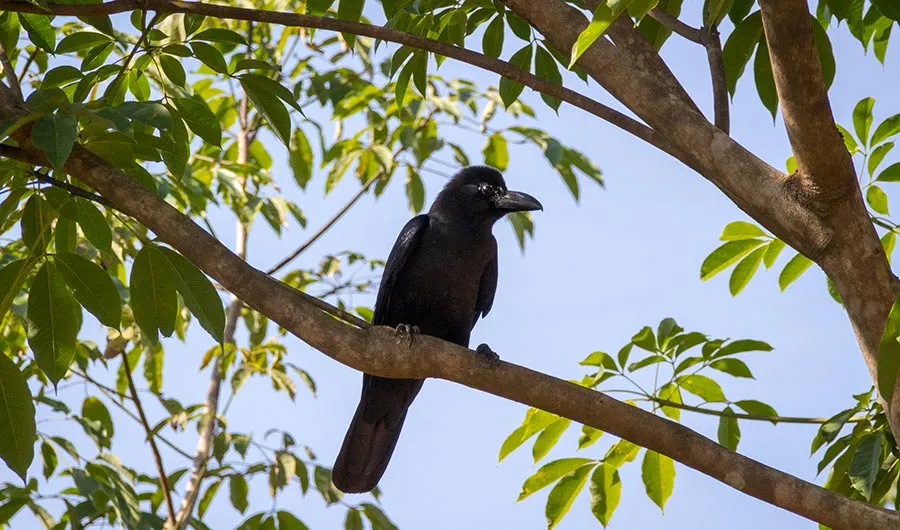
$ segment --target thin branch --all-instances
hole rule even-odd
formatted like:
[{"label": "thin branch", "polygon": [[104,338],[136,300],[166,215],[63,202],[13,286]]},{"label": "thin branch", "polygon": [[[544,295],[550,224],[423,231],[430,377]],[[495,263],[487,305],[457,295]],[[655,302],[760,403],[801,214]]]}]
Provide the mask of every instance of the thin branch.
[{"label": "thin branch", "polygon": [[24,99],[22,90],[14,69],[1,42],[0,45],[0,65],[2,65],[7,82],[9,86],[18,96],[20,100]]},{"label": "thin branch", "polygon": [[670,14],[663,9],[657,7],[650,10],[647,14],[663,26],[690,41],[699,44],[703,44],[703,38],[701,30],[693,27],[683,22],[676,17]]},{"label": "thin branch", "polygon": [[[787,416],[770,416],[755,414],[751,414],[716,410],[674,402],[652,396],[644,396],[644,399],[658,404],[662,406],[670,407],[707,415],[757,421],[765,421],[775,423],[802,424],[824,424],[834,421],[830,418],[799,417]],[[865,417],[857,416],[846,420],[846,423],[856,423],[870,421]]]},{"label": "thin branch", "polygon": [[706,49],[712,84],[714,103],[714,124],[727,134],[730,134],[730,111],[722,46],[717,26],[705,26],[702,31],[703,44]]},{"label": "thin branch", "polygon": [[505,61],[450,44],[385,27],[345,20],[269,10],[242,8],[179,0],[115,0],[101,4],[79,5],[50,4],[45,8],[35,5],[9,0],[0,0],[0,9],[15,12],[78,16],[107,15],[131,11],[137,9],[151,9],[167,13],[192,13],[216,18],[270,23],[291,27],[305,27],[350,33],[422,49],[490,71],[571,104],[624,130],[680,160],[692,168],[691,160],[657,132],[636,120],[599,102],[572,90],[540,78]]},{"label": "thin branch", "polygon": [[121,81],[128,70],[131,63],[138,50],[143,46],[149,32],[157,20],[160,16],[160,13],[156,13],[149,23],[146,23],[146,10],[142,10],[141,22],[144,27],[137,41],[127,57],[125,59],[122,64],[121,68],[109,86],[114,86]]},{"label": "thin branch", "polygon": [[19,84],[23,82],[28,70],[35,59],[36,53],[30,53],[27,58],[19,75],[17,79]]},{"label": "thin branch", "polygon": [[318,240],[335,224],[352,208],[381,176],[381,172],[379,172],[361,187],[353,197],[330,219],[315,233],[306,241],[278,263],[265,272],[268,274],[274,275],[292,261],[303,253]]},{"label": "thin branch", "polygon": [[166,503],[169,515],[169,520],[175,521],[175,511],[167,476],[164,467],[163,462],[154,438],[152,429],[147,419],[131,373],[131,368],[128,361],[127,355],[124,351],[121,355],[123,365],[130,392],[141,422],[146,433],[146,439],[150,445],[160,479],[161,487]]},{"label": "thin branch", "polygon": [[111,203],[100,195],[94,194],[79,187],[41,173],[37,171],[32,171],[31,174],[39,181],[65,190],[74,196],[80,197],[102,205],[109,208],[115,209]]}]

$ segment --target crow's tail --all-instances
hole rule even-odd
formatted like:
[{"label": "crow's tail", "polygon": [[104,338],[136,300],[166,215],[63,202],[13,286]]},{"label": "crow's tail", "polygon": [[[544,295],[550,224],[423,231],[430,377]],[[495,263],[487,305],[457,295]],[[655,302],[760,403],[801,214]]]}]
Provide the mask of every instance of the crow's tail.
[{"label": "crow's tail", "polygon": [[359,493],[371,491],[382,477],[396,445],[409,407],[422,385],[422,380],[390,379],[365,375],[360,403],[350,424],[332,471],[332,481],[337,488],[346,493]]}]

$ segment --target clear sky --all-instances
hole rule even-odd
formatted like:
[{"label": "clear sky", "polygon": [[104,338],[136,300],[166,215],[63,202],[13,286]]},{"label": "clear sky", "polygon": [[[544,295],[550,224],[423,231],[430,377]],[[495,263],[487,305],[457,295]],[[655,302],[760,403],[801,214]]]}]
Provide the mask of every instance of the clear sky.
[{"label": "clear sky", "polygon": [[[522,255],[507,222],[495,227],[500,249],[500,280],[494,310],[474,330],[472,343],[487,342],[507,360],[567,379],[586,373],[577,363],[593,350],[616,351],[639,329],[671,315],[685,328],[721,337],[768,340],[776,350],[746,357],[757,380],[721,380],[730,399],[755,398],[769,402],[783,415],[828,416],[848,405],[851,394],[867,390],[871,383],[843,309],[828,297],[822,272],[812,269],[782,294],[774,271],[761,271],[737,299],[728,294],[727,273],[708,282],[699,281],[700,262],[718,244],[717,237],[726,222],[747,218],[718,189],[674,160],[592,116],[564,104],[557,117],[527,88],[522,97],[537,109],[540,127],[590,156],[605,173],[605,191],[583,180],[583,197],[578,205],[538,149],[512,145],[506,183],[540,198],[545,211],[535,213],[536,236]],[[520,422],[526,407],[443,381],[428,381],[412,408],[394,456],[382,483],[384,509],[402,529],[545,528],[544,505],[548,489],[520,503],[514,502],[524,479],[536,470],[527,447],[497,464],[500,443]],[[288,336],[289,359],[308,370],[320,385],[317,399],[301,390],[294,404],[262,379],[252,379],[239,394],[229,416],[230,430],[261,435],[272,426],[292,432],[300,443],[310,445],[324,464],[332,464],[359,396],[360,374]],[[639,462],[624,466],[622,499],[609,529],[813,529],[816,525],[740,493],[678,464],[674,493],[663,514],[644,494]],[[889,50],[887,67],[883,67],[843,30],[831,32],[837,58],[837,76],[830,95],[838,122],[849,124],[852,107],[861,97],[874,96],[876,120],[900,111],[897,37]],[[352,248],[372,257],[385,257],[409,216],[401,177],[396,177],[381,199],[367,197],[296,264],[311,267],[325,254]],[[809,459],[809,445],[816,427],[742,422],[741,453],[803,478],[814,480],[816,459]],[[732,113],[733,136],[766,161],[782,168],[790,150],[780,117],[775,125],[759,101],[749,72],[738,86]],[[203,401],[209,372],[198,372],[199,362],[212,341],[195,325],[186,344],[166,341],[165,386],[186,403]],[[272,140],[269,149],[279,154],[275,178],[306,213],[311,230],[321,226],[358,188],[349,176],[326,198],[323,174],[317,174],[306,193],[297,190],[284,163],[283,149]],[[665,59],[708,115],[711,102],[705,52],[696,46],[674,38],[665,48]],[[294,226],[279,241],[263,222],[256,223],[249,248],[249,261],[260,269],[271,265],[310,235]],[[293,510],[313,529],[342,528],[344,509],[326,508],[317,493],[303,499],[296,485],[278,503]],[[133,423],[112,408],[118,430],[114,449],[126,462],[151,471],[149,449]],[[241,520],[222,489],[204,520],[213,528],[231,528]],[[586,488],[559,528],[574,529],[600,527],[590,513]],[[442,76],[470,78],[483,87],[497,82],[497,77],[449,60],[438,71]],[[682,421],[705,435],[715,437],[716,420],[684,412]],[[263,478],[253,483],[251,513],[272,507]],[[577,428],[571,428],[548,459],[576,455]],[[484,138],[447,129],[477,160]],[[597,87],[572,78],[566,84],[608,103],[611,99]],[[601,457],[614,438],[607,435],[580,456]],[[213,218],[218,234],[230,234],[233,218],[219,212]],[[426,173],[427,205],[445,180]],[[186,462],[163,448],[170,471]],[[176,437],[192,450],[196,434],[191,430]],[[76,427],[59,427],[74,439],[89,443]],[[77,385],[62,392],[73,400],[86,390]],[[85,332],[97,334],[100,325],[85,317]],[[480,50],[480,32],[466,42]],[[161,417],[161,409],[149,403],[151,417]],[[27,519],[16,529],[38,527]],[[777,271],[792,254],[783,253]],[[700,2],[685,2],[699,13]]]}]

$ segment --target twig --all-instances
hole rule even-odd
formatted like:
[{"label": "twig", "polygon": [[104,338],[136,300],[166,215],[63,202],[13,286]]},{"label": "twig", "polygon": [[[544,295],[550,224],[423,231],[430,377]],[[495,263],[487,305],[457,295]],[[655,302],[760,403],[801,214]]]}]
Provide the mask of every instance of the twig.
[{"label": "twig", "polygon": [[650,10],[647,14],[666,28],[694,43],[703,44],[702,31],[683,22],[676,17],[670,14],[663,9],[657,7]]},{"label": "twig", "polygon": [[[109,201],[103,197],[63,181],[31,169],[30,172],[38,181],[64,189],[73,195],[95,202],[109,208],[115,209],[115,206]],[[36,165],[44,165],[46,162],[37,159],[19,148],[5,144],[0,144],[0,155],[26,163]]]},{"label": "twig", "polygon": [[407,45],[458,60],[479,68],[493,72],[540,92],[557,98],[598,117],[628,132],[678,159],[690,167],[696,167],[694,161],[655,130],[614,109],[575,91],[542,79],[505,61],[450,44],[381,26],[345,20],[285,12],[236,7],[181,0],[114,0],[100,4],[80,5],[50,4],[45,7],[9,0],[0,0],[0,9],[15,12],[79,16],[116,14],[139,9],[151,9],[167,13],[187,13],[203,15],[215,18],[271,23],[291,27],[305,27],[349,33],[399,44]]},{"label": "twig", "polygon": [[305,242],[278,263],[268,270],[267,274],[272,275],[276,273],[304,252],[317,241],[335,224],[350,210],[381,176],[381,172],[379,172],[361,187],[359,191],[328,221],[314,234]]},{"label": "twig", "polygon": [[142,9],[142,14],[141,21],[144,27],[137,41],[129,54],[123,62],[121,68],[114,79],[109,85],[111,87],[119,83],[129,68],[130,64],[137,52],[143,45],[150,30],[160,16],[158,11],[148,23],[146,23],[146,9]]},{"label": "twig", "polygon": [[[119,396],[118,391],[110,388],[98,382],[86,374],[75,369],[71,371],[86,381],[94,385],[119,409],[136,422],[140,422],[140,419],[126,407],[117,400],[113,396],[131,398],[127,396]],[[176,453],[185,458],[190,459],[190,455],[163,436],[158,433],[154,433],[154,437],[162,442]]]},{"label": "twig", "polygon": [[168,510],[170,520],[175,521],[175,511],[167,476],[164,468],[162,459],[155,441],[152,428],[150,426],[143,409],[142,403],[135,386],[128,361],[127,354],[123,351],[121,355],[130,393],[141,421],[146,433],[146,439],[149,443],[160,478],[161,486]]},{"label": "twig", "polygon": [[703,27],[702,34],[702,40],[706,50],[711,76],[714,101],[714,124],[728,135],[730,132],[730,112],[723,53],[719,32],[716,26],[712,25]]},{"label": "twig", "polygon": [[[830,422],[831,418],[798,417],[788,416],[771,416],[724,411],[722,411],[679,403],[651,396],[644,396],[645,399],[663,406],[680,409],[702,414],[715,416],[758,421],[766,421],[776,423],[803,424],[825,424]],[[869,421],[866,417],[857,416],[846,420],[846,423],[855,423]]]},{"label": "twig", "polygon": [[[177,516],[173,516],[172,525],[166,524],[164,530],[182,530],[186,528],[198,498],[200,487],[206,471],[215,434],[224,368],[219,355],[213,363],[204,409],[204,417],[190,475]],[[239,120],[237,164],[246,164],[248,159],[249,145],[248,115],[249,111],[248,96],[244,94],[239,107]],[[242,306],[241,300],[233,294],[228,308],[223,339],[223,344],[234,344],[235,340],[234,336]],[[236,223],[236,245],[235,252],[242,260],[246,260],[249,229],[239,218]],[[249,31],[248,42],[252,42],[252,24]],[[246,178],[242,183],[242,187],[246,187]]]},{"label": "twig", "polygon": [[33,62],[35,58],[36,53],[30,53],[28,56],[18,77],[19,85],[23,82],[28,70]]},{"label": "twig", "polygon": [[11,63],[1,42],[0,44],[0,64],[3,67],[9,88],[13,89],[18,96],[20,100],[23,100],[23,93],[18,79]]}]

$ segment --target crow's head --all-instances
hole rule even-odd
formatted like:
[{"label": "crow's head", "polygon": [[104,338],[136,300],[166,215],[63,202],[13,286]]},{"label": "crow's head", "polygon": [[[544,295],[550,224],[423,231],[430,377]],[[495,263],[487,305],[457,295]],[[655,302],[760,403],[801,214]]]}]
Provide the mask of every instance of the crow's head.
[{"label": "crow's head", "polygon": [[498,170],[485,166],[470,166],[462,170],[451,179],[438,196],[432,208],[432,213],[447,214],[472,220],[478,222],[488,221],[492,223],[510,212],[542,210],[542,205],[537,199],[525,193],[508,190],[501,174]]}]

